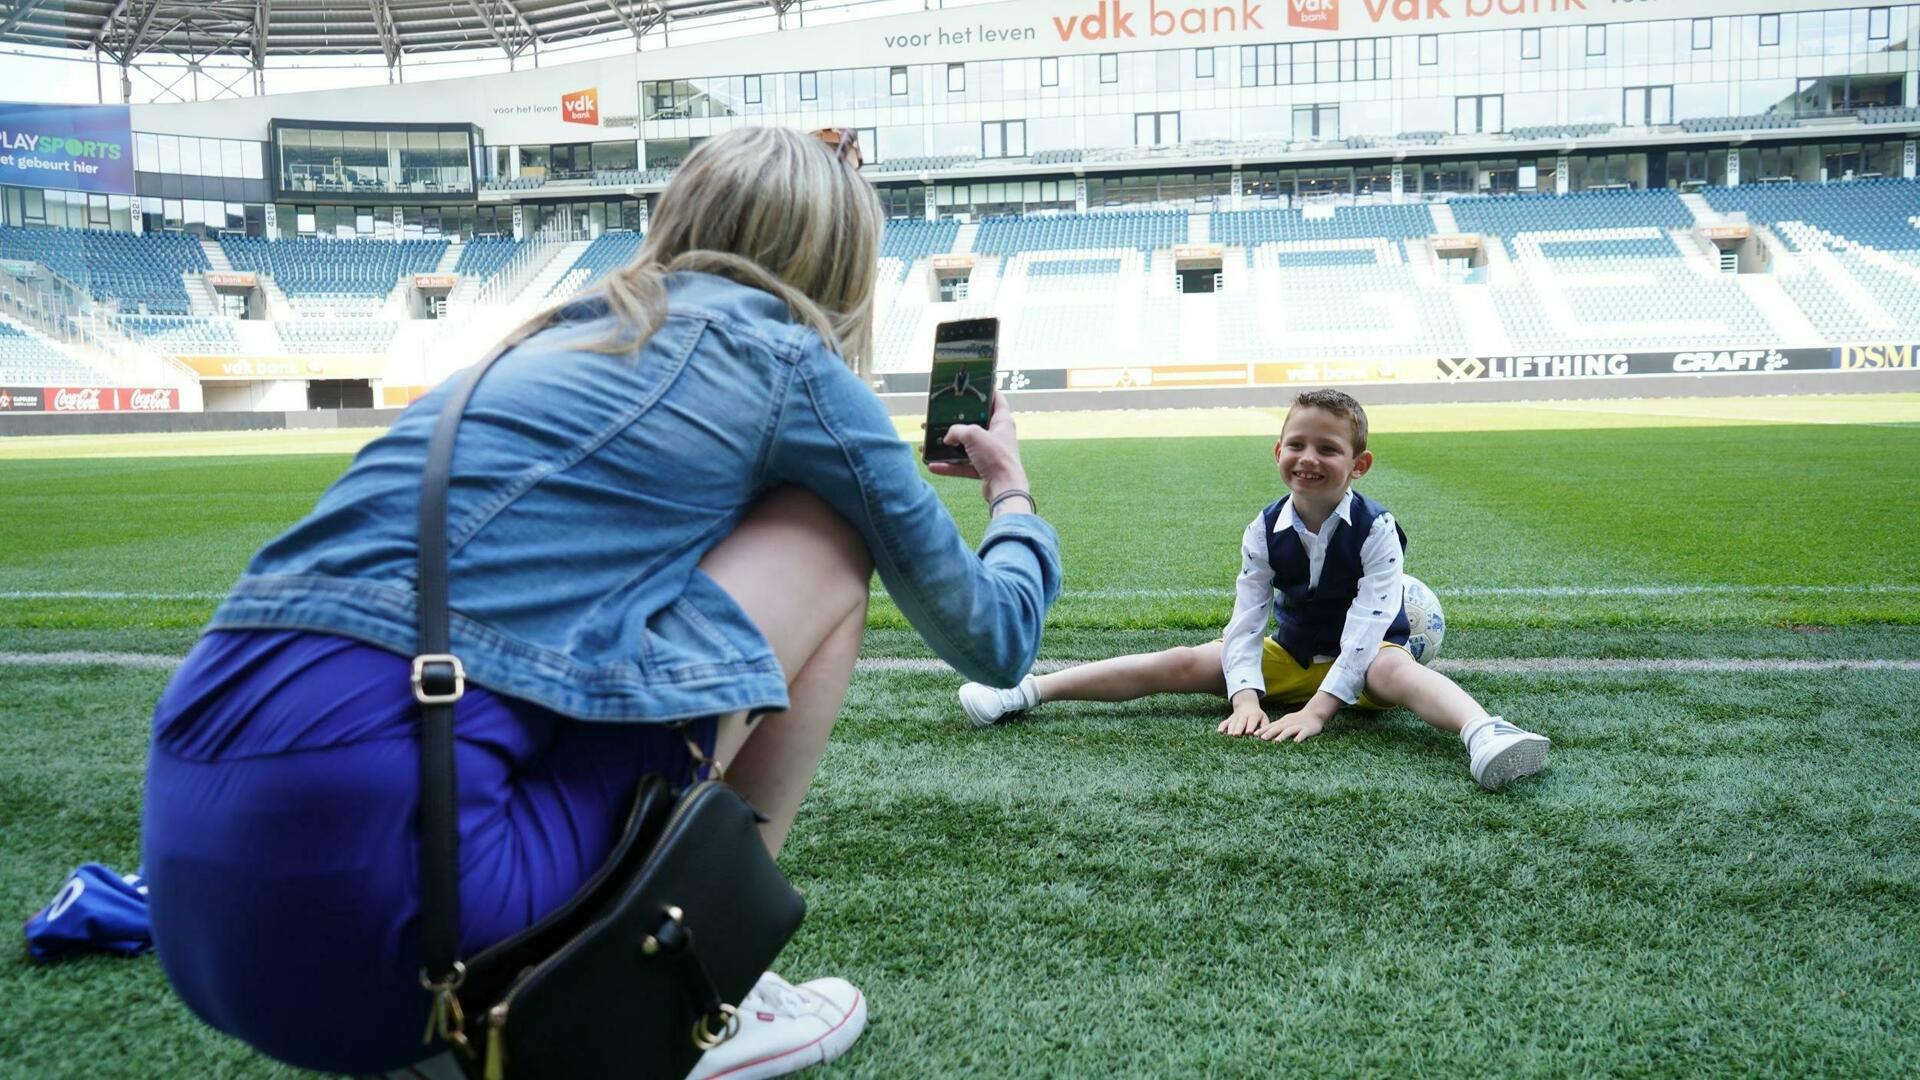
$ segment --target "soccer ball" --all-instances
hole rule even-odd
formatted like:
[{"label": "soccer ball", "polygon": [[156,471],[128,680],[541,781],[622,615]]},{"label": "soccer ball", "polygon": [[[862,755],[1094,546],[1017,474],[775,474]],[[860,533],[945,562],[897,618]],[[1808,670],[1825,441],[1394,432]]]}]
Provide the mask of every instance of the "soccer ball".
[{"label": "soccer ball", "polygon": [[1407,648],[1418,663],[1430,666],[1440,653],[1446,630],[1445,616],[1439,600],[1431,589],[1413,575],[1407,574],[1403,576],[1404,605],[1408,620],[1410,633]]}]

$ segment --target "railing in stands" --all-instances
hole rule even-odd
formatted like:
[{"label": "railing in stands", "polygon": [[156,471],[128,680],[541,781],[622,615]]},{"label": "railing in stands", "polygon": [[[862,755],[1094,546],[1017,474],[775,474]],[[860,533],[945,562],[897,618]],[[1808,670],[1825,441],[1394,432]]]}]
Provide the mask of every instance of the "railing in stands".
[{"label": "railing in stands", "polygon": [[529,236],[522,241],[519,249],[481,288],[477,298],[477,306],[499,310],[522,303],[527,287],[569,241],[561,234],[540,232]]}]

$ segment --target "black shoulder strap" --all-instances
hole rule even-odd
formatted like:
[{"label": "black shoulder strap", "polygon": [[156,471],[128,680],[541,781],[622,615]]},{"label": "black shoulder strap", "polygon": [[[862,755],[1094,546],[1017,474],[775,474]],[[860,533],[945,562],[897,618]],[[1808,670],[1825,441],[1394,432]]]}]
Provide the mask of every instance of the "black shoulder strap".
[{"label": "black shoulder strap", "polygon": [[465,693],[465,671],[459,659],[450,652],[447,507],[453,451],[459,422],[481,377],[508,349],[502,346],[465,372],[456,375],[429,442],[420,497],[418,553],[418,653],[412,662],[412,688],[422,716],[420,832],[423,957],[423,981],[427,986],[457,984],[460,972],[458,960],[458,846],[453,725],[454,705]]}]

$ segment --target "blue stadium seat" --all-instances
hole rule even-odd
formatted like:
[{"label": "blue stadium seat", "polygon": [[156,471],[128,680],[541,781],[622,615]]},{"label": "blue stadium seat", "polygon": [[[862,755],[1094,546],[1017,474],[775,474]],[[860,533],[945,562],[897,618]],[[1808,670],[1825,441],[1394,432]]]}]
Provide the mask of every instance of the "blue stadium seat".
[{"label": "blue stadium seat", "polygon": [[882,256],[897,258],[909,267],[916,259],[951,252],[959,230],[959,224],[952,220],[933,221],[892,220],[886,223],[883,245]]},{"label": "blue stadium seat", "polygon": [[188,297],[180,275],[185,272],[204,271],[210,267],[197,238],[178,234],[140,234],[102,230],[0,226],[0,258],[39,262],[88,291],[96,300],[117,302],[122,310],[184,315],[189,311]]},{"label": "blue stadium seat", "polygon": [[[638,254],[644,238],[641,233],[620,231],[605,233],[594,240],[575,262],[572,268],[557,282],[549,294],[558,293],[570,286],[582,290],[590,287],[608,273],[632,262]],[[577,271],[588,271],[584,279],[577,279]]]},{"label": "blue stadium seat", "polygon": [[1391,239],[1419,239],[1435,233],[1432,215],[1424,204],[1366,205],[1337,208],[1331,218],[1308,218],[1300,209],[1263,209],[1215,213],[1211,217],[1209,239],[1216,244],[1253,246],[1260,243],[1280,241]]},{"label": "blue stadium seat", "polygon": [[1009,255],[1027,251],[1130,248],[1149,251],[1186,243],[1188,236],[1188,214],[1171,211],[1127,211],[1032,217],[989,218],[981,223],[972,250],[985,255]]},{"label": "blue stadium seat", "polygon": [[243,351],[229,319],[178,316],[122,315],[114,319],[115,325],[125,333],[156,351],[171,355],[234,355]]},{"label": "blue stadium seat", "polygon": [[476,278],[483,282],[490,278],[507,264],[520,248],[520,243],[510,237],[477,237],[466,242],[455,267],[456,273]]},{"label": "blue stadium seat", "polygon": [[268,240],[250,237],[222,237],[221,245],[235,269],[268,274],[289,297],[303,295],[381,298],[392,291],[402,274],[433,272],[448,247],[447,240],[299,239]]},{"label": "blue stadium seat", "polygon": [[[1854,181],[1842,184],[1771,184],[1705,189],[1700,193],[1716,211],[1745,213],[1750,222],[1765,224],[1797,222],[1869,247],[1900,252],[1920,251],[1920,229],[1915,228],[1914,219],[1920,216],[1920,182],[1896,179]],[[1785,237],[1789,246],[1796,246],[1792,237]]]},{"label": "blue stadium seat", "polygon": [[61,346],[37,333],[0,319],[0,385],[22,385],[37,386],[71,384],[86,385],[106,382],[101,373],[69,355]]}]

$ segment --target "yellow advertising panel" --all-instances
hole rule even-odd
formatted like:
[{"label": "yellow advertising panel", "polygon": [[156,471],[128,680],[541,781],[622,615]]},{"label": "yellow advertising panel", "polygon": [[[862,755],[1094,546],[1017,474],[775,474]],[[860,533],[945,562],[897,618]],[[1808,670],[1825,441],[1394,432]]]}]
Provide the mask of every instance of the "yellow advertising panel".
[{"label": "yellow advertising panel", "polygon": [[1301,361],[1253,365],[1253,380],[1256,385],[1283,385],[1307,383],[1349,383],[1399,381],[1432,381],[1440,377],[1436,360],[1426,358],[1383,361]]},{"label": "yellow advertising panel", "polygon": [[1838,369],[1846,370],[1858,370],[1913,369],[1920,368],[1920,346],[1910,345],[1866,345],[1862,346],[1844,346],[1835,350]]},{"label": "yellow advertising panel", "polygon": [[1248,369],[1244,365],[1224,366],[1177,366],[1070,369],[1066,372],[1068,389],[1107,389],[1153,387],[1243,386],[1248,383]]},{"label": "yellow advertising panel", "polygon": [[277,356],[180,356],[180,360],[191,368],[204,380],[256,381],[290,379],[372,379],[382,377],[388,361],[384,355],[346,354],[316,354]]}]

